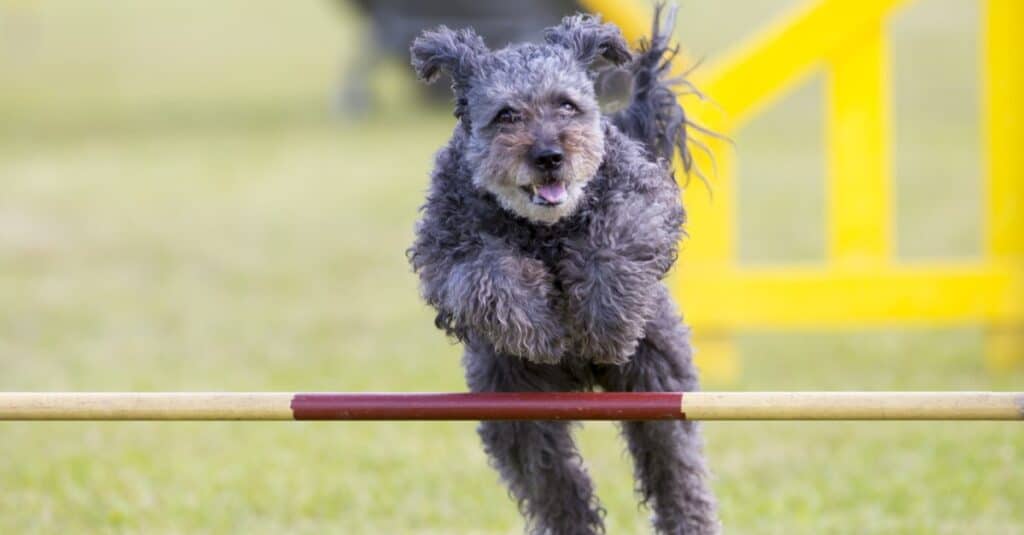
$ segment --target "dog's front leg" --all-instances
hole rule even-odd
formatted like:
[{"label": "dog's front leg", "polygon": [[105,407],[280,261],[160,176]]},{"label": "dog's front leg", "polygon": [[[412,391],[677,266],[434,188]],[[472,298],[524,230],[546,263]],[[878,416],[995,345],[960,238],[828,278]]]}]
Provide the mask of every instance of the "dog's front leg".
[{"label": "dog's front leg", "polygon": [[565,314],[573,336],[574,348],[597,363],[620,364],[629,360],[643,335],[645,325],[655,309],[658,286],[675,259],[677,242],[680,236],[683,213],[675,188],[666,186],[664,191],[649,192],[618,201],[594,216],[585,234],[564,241],[557,273],[565,295]]},{"label": "dog's front leg", "polygon": [[459,259],[439,257],[419,270],[424,296],[438,311],[437,323],[462,340],[471,335],[484,336],[498,352],[517,356],[539,363],[554,363],[559,361],[565,351],[565,331],[552,306],[555,295],[552,275],[542,262],[517,254],[498,240],[491,239],[472,255]]},{"label": "dog's front leg", "polygon": [[618,364],[625,363],[635,351],[644,333],[644,326],[651,312],[652,285],[657,284],[657,279],[638,266],[636,261],[611,248],[589,248],[584,246],[569,252],[560,265],[559,274],[565,289],[566,317],[572,330],[574,349],[597,363]]}]

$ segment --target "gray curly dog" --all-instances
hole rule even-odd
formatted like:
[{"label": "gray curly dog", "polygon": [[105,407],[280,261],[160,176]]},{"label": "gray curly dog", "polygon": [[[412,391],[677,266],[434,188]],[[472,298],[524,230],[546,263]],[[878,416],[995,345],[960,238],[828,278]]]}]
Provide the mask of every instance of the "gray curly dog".
[{"label": "gray curly dog", "polygon": [[[545,32],[545,44],[515,44],[492,52],[470,28],[456,31],[443,27],[423,33],[411,46],[412,63],[420,79],[430,82],[443,73],[452,78],[457,123],[449,143],[438,152],[427,198],[409,255],[426,301],[437,310],[436,325],[463,343],[467,383],[474,392],[537,391],[690,391],[699,388],[687,331],[662,280],[675,261],[685,215],[670,163],[677,149],[687,164],[686,118],[665,78],[673,51],[667,50],[674,10],[662,25],[657,10],[651,39],[634,54],[618,28],[589,15],[573,15]],[[603,533],[603,512],[572,438],[572,424],[564,421],[492,421],[478,427],[484,447],[519,506],[531,533],[561,535]],[[718,532],[715,501],[708,484],[697,423],[685,421],[630,421],[621,427],[634,461],[638,493],[654,513],[653,528],[663,534],[702,534]],[[595,95],[595,60],[623,66],[633,77],[630,105],[611,115],[602,114]]]}]

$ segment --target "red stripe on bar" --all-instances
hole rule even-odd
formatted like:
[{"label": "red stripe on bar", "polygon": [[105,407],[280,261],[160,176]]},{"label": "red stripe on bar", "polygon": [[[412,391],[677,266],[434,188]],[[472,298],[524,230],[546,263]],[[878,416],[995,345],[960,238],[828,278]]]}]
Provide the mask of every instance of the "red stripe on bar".
[{"label": "red stripe on bar", "polygon": [[295,420],[652,420],[681,419],[681,395],[677,393],[618,393],[614,392],[594,393],[557,393],[349,393],[343,394],[321,393],[297,393],[290,402]]}]

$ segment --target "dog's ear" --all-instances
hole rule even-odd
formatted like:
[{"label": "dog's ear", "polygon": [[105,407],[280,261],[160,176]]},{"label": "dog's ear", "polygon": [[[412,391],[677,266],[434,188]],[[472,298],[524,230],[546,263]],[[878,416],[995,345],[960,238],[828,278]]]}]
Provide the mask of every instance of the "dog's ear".
[{"label": "dog's ear", "polygon": [[440,26],[436,29],[425,31],[413,41],[410,49],[413,68],[420,79],[428,83],[435,81],[441,73],[449,75],[456,86],[464,85],[475,69],[481,56],[489,52],[481,37],[469,28],[454,31],[444,26]]},{"label": "dog's ear", "polygon": [[584,14],[578,14],[564,18],[559,25],[546,29],[543,37],[549,44],[561,46],[569,49],[582,64],[588,65],[600,56],[614,64],[619,65],[628,61],[632,58],[632,54],[626,41],[618,27],[609,23],[601,23],[599,16]]}]

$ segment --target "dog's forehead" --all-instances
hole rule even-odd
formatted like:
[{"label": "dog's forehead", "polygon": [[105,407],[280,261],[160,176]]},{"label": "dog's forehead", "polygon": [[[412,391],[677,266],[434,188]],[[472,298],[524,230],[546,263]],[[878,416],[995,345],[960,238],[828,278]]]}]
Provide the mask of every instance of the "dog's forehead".
[{"label": "dog's forehead", "polygon": [[531,44],[520,44],[511,46],[494,52],[486,58],[472,86],[476,96],[486,99],[501,99],[514,98],[526,100],[535,95],[560,89],[587,95],[593,94],[593,82],[587,73],[586,69],[579,64],[566,49],[558,46]]}]

